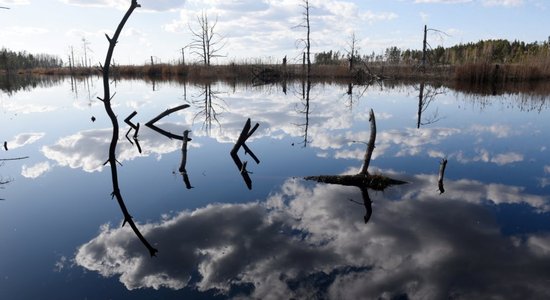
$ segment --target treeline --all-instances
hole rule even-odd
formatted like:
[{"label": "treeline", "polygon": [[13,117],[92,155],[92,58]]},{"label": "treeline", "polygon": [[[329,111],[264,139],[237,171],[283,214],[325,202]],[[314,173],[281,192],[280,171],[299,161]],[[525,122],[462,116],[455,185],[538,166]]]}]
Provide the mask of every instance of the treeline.
[{"label": "treeline", "polygon": [[63,66],[63,61],[58,57],[53,55],[45,54],[31,54],[24,51],[16,52],[3,48],[0,51],[0,70],[7,72],[17,70],[26,70],[42,68],[58,68]]},{"label": "treeline", "polygon": [[[489,63],[516,64],[526,64],[550,61],[550,46],[549,41],[528,43],[517,41],[511,41],[500,39],[493,40],[484,40],[474,43],[461,44],[446,48],[441,46],[426,49],[426,55],[427,63],[431,65],[455,65]],[[400,49],[397,47],[389,47],[384,52],[379,54],[361,55],[356,57],[366,62],[383,62],[391,64],[400,64],[409,65],[420,64],[422,60],[423,54],[422,50]],[[349,59],[349,55],[333,50],[315,54],[315,63],[325,65],[346,63]]]}]

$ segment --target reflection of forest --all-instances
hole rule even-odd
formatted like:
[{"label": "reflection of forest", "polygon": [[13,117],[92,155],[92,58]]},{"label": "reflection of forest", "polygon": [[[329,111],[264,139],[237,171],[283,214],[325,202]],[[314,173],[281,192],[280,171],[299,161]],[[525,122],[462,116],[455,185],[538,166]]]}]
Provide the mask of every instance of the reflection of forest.
[{"label": "reflection of forest", "polygon": [[24,74],[11,74],[9,75],[0,75],[0,90],[1,90],[11,96],[12,95],[20,91],[29,91],[35,88],[39,88],[52,87],[58,85],[62,83],[65,77],[59,76],[32,75]]}]

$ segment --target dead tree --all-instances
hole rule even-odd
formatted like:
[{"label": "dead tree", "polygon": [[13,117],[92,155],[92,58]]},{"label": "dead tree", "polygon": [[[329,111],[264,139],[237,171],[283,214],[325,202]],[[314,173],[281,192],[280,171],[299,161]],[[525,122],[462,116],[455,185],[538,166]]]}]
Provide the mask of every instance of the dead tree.
[{"label": "dead tree", "polygon": [[197,118],[202,117],[204,118],[202,129],[206,131],[208,135],[210,135],[213,123],[214,121],[221,128],[221,124],[218,118],[222,111],[226,110],[226,104],[222,98],[218,95],[222,93],[221,92],[213,90],[210,83],[205,83],[203,92],[197,96],[197,99],[192,101],[193,107],[195,107],[199,110],[196,113],[193,118],[193,124]]},{"label": "dead tree", "polygon": [[439,172],[438,177],[438,188],[440,192],[440,194],[443,194],[445,192],[444,185],[444,176],[446,167],[448,162],[446,158],[443,158],[440,162]]},{"label": "dead tree", "polygon": [[426,87],[425,83],[421,81],[419,88],[417,117],[417,130],[423,125],[427,125],[432,124],[438,122],[441,118],[437,109],[435,111],[432,115],[424,118],[424,120],[422,116],[426,111],[430,105],[435,99],[437,95],[444,94],[438,88]]},{"label": "dead tree", "polygon": [[189,105],[185,104],[167,110],[161,113],[157,116],[146,123],[146,126],[163,135],[169,138],[183,141],[182,146],[182,159],[180,164],[179,171],[182,176],[187,189],[193,188],[190,183],[188,175],[186,170],[187,154],[187,143],[192,140],[188,136],[190,132],[189,130],[185,130],[182,135],[177,135],[162,129],[154,124],[161,119],[171,114],[189,107]]},{"label": "dead tree", "polygon": [[309,134],[308,129],[309,131],[310,98],[311,86],[311,82],[309,79],[306,81],[302,81],[302,102],[303,108],[297,112],[305,115],[304,123],[298,124],[293,124],[297,126],[304,128],[302,138],[303,136],[303,142],[301,142],[303,148],[306,148],[309,142]]},{"label": "dead tree", "polygon": [[348,44],[349,50],[345,50],[348,52],[349,70],[350,72],[353,70],[356,56],[358,56],[357,53],[358,52],[357,41],[355,34],[356,33],[352,33],[348,42]]},{"label": "dead tree", "polygon": [[306,74],[308,78],[311,73],[311,65],[310,52],[311,48],[310,37],[311,30],[310,23],[310,9],[309,0],[302,0],[302,4],[300,5],[303,9],[302,18],[302,22],[298,25],[294,27],[305,28],[306,30],[306,37],[297,41],[297,44],[303,44],[303,66],[307,60],[307,72]]},{"label": "dead tree", "polygon": [[[128,141],[133,145],[136,145],[137,148],[139,153],[141,154],[142,152],[141,146],[140,146],[138,138],[138,134],[140,126],[140,123],[134,124],[131,120],[137,113],[138,112],[134,111],[128,117],[124,119],[124,122],[130,126],[130,127],[125,136]],[[131,140],[128,135],[129,135],[132,130],[134,130],[134,133]]]},{"label": "dead tree", "polygon": [[109,154],[107,162],[110,166],[113,188],[112,197],[116,199],[120,207],[124,217],[123,226],[128,223],[136,235],[148,250],[151,256],[155,256],[158,251],[146,240],[137,227],[124,202],[119,186],[116,154],[116,150],[119,134],[119,126],[117,118],[111,106],[111,101],[114,96],[110,92],[109,74],[112,56],[120,34],[125,24],[132,13],[136,8],[140,7],[136,0],[132,0],[129,8],[120,22],[112,38],[106,35],[109,45],[104,64],[101,67],[103,78],[103,84],[104,94],[103,98],[97,98],[104,103],[104,107],[112,123],[113,130],[109,150]]},{"label": "dead tree", "polygon": [[178,169],[183,178],[185,184],[187,189],[191,189],[193,188],[190,182],[188,174],[186,170],[187,156],[187,149],[188,141],[192,141],[191,140],[188,136],[190,132],[189,130],[185,130],[183,133],[183,141],[181,150],[182,152],[182,157],[179,169]]},{"label": "dead tree", "polygon": [[368,169],[373,152],[375,148],[376,132],[376,123],[373,110],[371,109],[369,113],[369,119],[371,130],[370,136],[366,151],[364,156],[363,165],[359,173],[354,175],[331,175],[309,176],[303,179],[324,183],[358,187],[361,190],[364,204],[366,209],[366,213],[364,217],[365,223],[368,222],[372,213],[371,201],[367,189],[371,189],[381,191],[385,190],[389,186],[405,184],[406,182],[381,175],[375,175],[369,174]]},{"label": "dead tree", "polygon": [[225,41],[222,36],[215,32],[215,28],[217,24],[217,17],[213,24],[210,24],[207,14],[204,12],[199,16],[197,16],[198,29],[193,29],[189,23],[188,26],[192,34],[193,38],[189,46],[193,53],[198,56],[205,66],[211,66],[211,59],[217,57],[224,57],[218,53],[225,47]]},{"label": "dead tree", "polygon": [[427,52],[428,48],[432,48],[431,47],[427,41],[427,35],[428,31],[432,31],[443,35],[449,36],[448,34],[442,31],[435,29],[431,28],[427,28],[427,25],[424,26],[423,37],[423,42],[421,64],[420,68],[423,73],[426,71],[427,57]]},{"label": "dead tree", "polygon": [[238,152],[241,147],[245,150],[245,155],[248,154],[259,165],[260,161],[257,157],[252,151],[246,144],[246,142],[258,128],[260,124],[256,123],[252,128],[250,117],[246,122],[240,135],[230,153],[233,160],[245,182],[249,190],[253,189],[252,188],[252,181],[249,175],[250,172],[247,169],[247,161],[242,162],[239,156],[238,157]]}]

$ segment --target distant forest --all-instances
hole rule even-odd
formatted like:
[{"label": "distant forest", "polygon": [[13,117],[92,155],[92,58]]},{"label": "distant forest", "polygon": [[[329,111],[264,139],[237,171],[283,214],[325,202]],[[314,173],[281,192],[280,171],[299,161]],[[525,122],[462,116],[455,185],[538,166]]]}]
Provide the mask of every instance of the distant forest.
[{"label": "distant forest", "polygon": [[5,72],[16,70],[27,70],[41,68],[57,68],[63,66],[63,61],[58,57],[53,55],[45,54],[31,54],[24,51],[16,52],[3,48],[0,51],[0,70],[7,71]]},{"label": "distant forest", "polygon": [[[550,37],[549,41],[528,43],[517,41],[511,42],[503,39],[491,40],[484,40],[474,43],[461,44],[446,48],[441,46],[433,48],[428,47],[426,54],[427,64],[432,66],[443,65],[457,66],[468,64],[509,64],[550,66]],[[63,60],[57,56],[46,54],[31,54],[24,51],[17,52],[2,48],[0,52],[0,72],[4,72],[16,70],[47,69],[60,68],[64,66]],[[369,63],[385,63],[395,65],[417,65],[421,62],[423,54],[422,50],[400,49],[396,47],[389,47],[383,53],[357,54],[357,50],[354,51],[354,60]],[[330,50],[314,54],[314,63],[318,65],[336,65],[347,64],[350,58],[350,51],[336,51]]]},{"label": "distant forest", "polygon": [[[484,63],[523,64],[541,63],[550,61],[550,37],[549,41],[528,43],[517,41],[509,42],[511,41],[501,39],[491,40],[484,40],[474,43],[461,44],[446,48],[439,46],[435,48],[428,48],[426,52],[427,63],[433,65],[456,65]],[[422,50],[403,50],[396,47],[390,47],[385,50],[383,54],[355,55],[354,60],[360,59],[365,62],[384,62],[397,65],[411,65],[420,63],[423,55]],[[350,57],[347,52],[333,51],[332,50],[315,54],[314,59],[315,63],[325,65],[346,63]]]}]

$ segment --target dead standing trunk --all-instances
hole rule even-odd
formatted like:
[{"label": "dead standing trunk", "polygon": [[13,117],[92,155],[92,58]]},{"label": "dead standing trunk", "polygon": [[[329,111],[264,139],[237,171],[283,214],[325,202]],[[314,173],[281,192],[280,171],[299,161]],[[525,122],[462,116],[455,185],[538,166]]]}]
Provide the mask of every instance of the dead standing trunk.
[{"label": "dead standing trunk", "polygon": [[120,34],[126,22],[134,10],[140,6],[137,2],[137,0],[132,0],[129,8],[120,22],[112,38],[106,35],[109,43],[109,47],[107,53],[104,64],[101,68],[102,69],[104,94],[103,98],[97,98],[104,103],[104,107],[112,123],[113,130],[109,150],[109,157],[107,161],[110,165],[113,188],[112,197],[116,199],[120,207],[124,217],[123,226],[128,223],[136,235],[148,250],[151,256],[156,256],[158,250],[151,246],[149,243],[141,233],[134,222],[125,204],[119,187],[118,178],[116,154],[116,150],[119,133],[119,125],[115,114],[111,106],[111,101],[114,96],[111,96],[110,91],[109,76],[110,66],[113,52]]},{"label": "dead standing trunk", "polygon": [[376,127],[374,113],[372,108],[369,113],[369,119],[371,131],[369,140],[364,158],[363,165],[359,173],[354,175],[331,175],[309,176],[303,179],[315,181],[322,183],[335,184],[347,186],[353,186],[357,187],[361,190],[366,212],[364,218],[366,224],[369,221],[372,213],[371,201],[367,189],[370,188],[376,190],[383,190],[390,186],[395,185],[405,184],[406,182],[398,180],[381,175],[373,175],[369,174],[368,169],[375,146],[376,134]]}]

